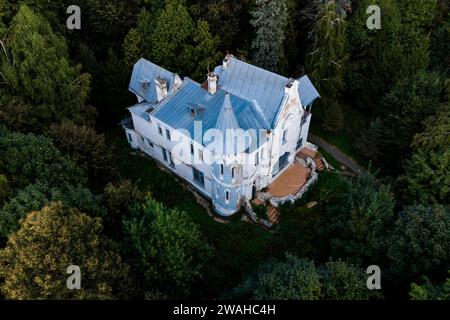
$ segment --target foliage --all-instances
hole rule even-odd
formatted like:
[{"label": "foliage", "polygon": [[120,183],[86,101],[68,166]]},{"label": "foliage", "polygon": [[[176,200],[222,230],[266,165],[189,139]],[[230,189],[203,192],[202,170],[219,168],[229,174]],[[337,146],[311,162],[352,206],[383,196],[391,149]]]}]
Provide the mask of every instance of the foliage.
[{"label": "foliage", "polygon": [[344,257],[362,264],[368,262],[380,261],[383,257],[386,246],[386,234],[394,217],[394,199],[389,186],[385,185],[378,185],[372,176],[360,177],[354,180],[349,184],[349,188],[340,195],[336,202],[328,206],[327,216],[322,226],[322,236],[331,239],[332,253],[333,257]]},{"label": "foliage", "polygon": [[[39,211],[31,212],[21,224],[20,230],[15,234],[11,236],[5,249],[0,252],[0,271],[4,282],[1,289],[6,298],[11,299],[109,299],[123,297],[129,284],[128,277],[128,269],[117,252],[113,243],[101,235],[102,227],[99,218],[91,218],[75,209],[68,209],[60,203],[53,203]],[[69,265],[76,265],[80,267],[81,275],[81,290],[67,290],[66,283],[67,275],[66,271]]]},{"label": "foliage", "polygon": [[117,183],[108,183],[104,190],[103,199],[104,206],[107,208],[108,214],[104,219],[104,223],[106,227],[106,231],[114,238],[120,238],[123,229],[122,224],[123,219],[129,216],[132,205],[139,203],[143,203],[145,199],[144,193],[139,190],[136,185],[129,180],[124,180]]},{"label": "foliage", "polygon": [[344,122],[342,109],[337,100],[344,88],[344,77],[348,56],[345,45],[346,41],[346,23],[336,10],[336,5],[334,1],[328,1],[320,8],[314,31],[315,38],[312,49],[307,58],[307,68],[314,83],[323,98],[318,103],[317,109],[324,128],[330,132],[338,132],[342,130]]},{"label": "foliage", "polygon": [[66,185],[60,188],[53,187],[40,183],[30,185],[19,191],[0,209],[0,236],[5,238],[19,229],[21,219],[25,218],[29,212],[40,210],[46,205],[52,202],[60,201],[69,207],[76,208],[91,216],[97,217],[101,217],[105,215],[105,209],[101,205],[99,197],[92,194],[89,189],[79,186]]},{"label": "foliage", "polygon": [[[412,300],[450,300],[450,277],[444,283],[437,285],[433,285],[425,276],[425,283],[420,285],[413,283],[411,285],[411,289],[409,295]],[[449,273],[450,275],[450,270]]]},{"label": "foliage", "polygon": [[144,204],[135,206],[133,216],[124,220],[125,233],[130,239],[130,244],[138,257],[138,264],[146,282],[146,287],[150,290],[157,290],[161,292],[170,292],[172,296],[183,295],[189,292],[190,285],[199,278],[211,251],[210,247],[202,238],[201,232],[186,214],[175,209],[168,209],[148,196]]},{"label": "foliage", "polygon": [[316,300],[323,299],[362,300],[366,300],[374,296],[366,287],[366,278],[363,270],[353,265],[340,261],[330,261],[316,268],[313,262],[306,259],[300,259],[296,256],[286,252],[284,261],[270,260],[263,264],[253,273],[247,276],[241,284],[235,288],[231,295],[234,298],[248,298],[260,300]]},{"label": "foliage", "polygon": [[41,121],[45,123],[67,119],[80,123],[92,122],[94,114],[93,109],[85,105],[90,89],[90,74],[82,73],[80,65],[72,66],[69,60],[67,46],[64,38],[55,34],[48,23],[39,15],[35,13],[25,6],[21,6],[14,19],[3,43],[7,51],[1,53],[0,66],[3,78],[7,85],[6,89],[12,96],[20,96],[27,102],[32,104],[35,110],[30,116],[37,117],[37,121]]},{"label": "foliage", "polygon": [[414,152],[411,158],[405,162],[405,174],[399,178],[399,187],[403,190],[402,194],[405,202],[411,204],[450,204],[450,110],[440,112],[436,117],[430,117],[425,123],[425,131],[416,135],[413,140],[413,146]]},{"label": "foliage", "polygon": [[450,260],[450,234],[448,231],[450,227],[450,212],[448,207],[438,205],[426,207],[422,205],[406,207],[395,224],[395,228],[389,241],[388,256],[391,261],[391,265],[392,273],[402,279],[414,280],[419,276],[425,274],[438,274],[438,271],[447,268]]},{"label": "foliage", "polygon": [[217,50],[219,39],[210,34],[208,22],[201,20],[194,22],[182,1],[178,0],[167,0],[164,9],[157,12],[157,14],[152,15],[145,10],[141,12],[137,23],[137,27],[131,30],[127,36],[124,43],[124,54],[128,65],[134,63],[138,58],[143,57],[171,71],[188,75],[196,79],[203,79],[209,66],[213,66],[219,57]]},{"label": "foliage", "polygon": [[252,43],[253,57],[253,63],[265,69],[273,71],[279,71],[280,67],[285,61],[284,49],[283,49],[288,18],[287,0],[275,0],[271,1],[261,0],[256,0],[255,7],[251,12],[252,18],[251,23],[255,31],[256,35]]},{"label": "foliage", "polygon": [[0,136],[0,172],[6,175],[11,187],[18,188],[22,188],[32,183],[39,182],[55,187],[61,186],[69,183],[73,185],[82,184],[86,181],[84,173],[81,169],[76,166],[74,162],[64,157],[53,145],[49,139],[42,136],[37,136],[33,134],[9,133]]},{"label": "foliage", "polygon": [[320,266],[317,270],[319,274],[321,283],[321,291],[322,299],[339,300],[366,300],[370,298],[374,298],[377,296],[367,289],[366,281],[367,275],[364,270],[354,265],[341,261],[342,260],[334,261],[330,261]]},{"label": "foliage", "polygon": [[86,126],[78,126],[70,122],[64,122],[60,124],[52,124],[49,129],[48,134],[52,140],[54,145],[64,154],[68,156],[87,172],[91,184],[98,186],[104,184],[116,176],[112,164],[112,153],[103,135],[97,133],[93,128]]},{"label": "foliage", "polygon": [[320,281],[313,262],[305,259],[300,259],[295,256],[287,253],[284,261],[271,260],[261,265],[255,273],[250,275],[244,280],[242,284],[235,288],[233,295],[240,298],[247,298],[259,300],[318,300],[320,297]]}]

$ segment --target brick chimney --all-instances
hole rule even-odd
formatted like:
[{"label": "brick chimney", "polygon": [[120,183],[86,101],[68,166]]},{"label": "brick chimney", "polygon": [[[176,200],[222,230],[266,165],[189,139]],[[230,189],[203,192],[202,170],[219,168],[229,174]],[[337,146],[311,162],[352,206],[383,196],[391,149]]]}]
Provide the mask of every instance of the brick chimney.
[{"label": "brick chimney", "polygon": [[166,80],[158,76],[155,80],[155,85],[157,93],[157,101],[159,102],[163,100],[168,94],[167,84]]},{"label": "brick chimney", "polygon": [[212,72],[209,72],[207,76],[208,88],[208,92],[213,95],[217,92],[217,82],[218,78],[216,74]]}]

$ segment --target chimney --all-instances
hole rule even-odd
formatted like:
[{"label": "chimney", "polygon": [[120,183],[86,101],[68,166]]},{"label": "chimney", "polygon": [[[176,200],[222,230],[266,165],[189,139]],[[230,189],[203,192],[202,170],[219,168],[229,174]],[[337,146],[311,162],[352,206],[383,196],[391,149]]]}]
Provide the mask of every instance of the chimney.
[{"label": "chimney", "polygon": [[208,86],[208,92],[213,95],[216,93],[217,89],[217,76],[215,73],[211,72],[209,72],[207,76]]},{"label": "chimney", "polygon": [[167,84],[166,80],[158,76],[155,80],[155,85],[157,93],[157,101],[159,102],[163,100],[168,94]]},{"label": "chimney", "polygon": [[223,62],[223,69],[227,69],[232,58],[234,58],[234,56],[233,55],[228,53],[224,59]]}]

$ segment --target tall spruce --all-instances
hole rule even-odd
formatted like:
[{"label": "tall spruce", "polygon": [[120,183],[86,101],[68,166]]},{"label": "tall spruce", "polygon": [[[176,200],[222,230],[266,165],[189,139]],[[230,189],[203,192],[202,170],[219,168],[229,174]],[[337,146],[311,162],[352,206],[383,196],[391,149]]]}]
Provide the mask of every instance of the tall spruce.
[{"label": "tall spruce", "polygon": [[253,63],[265,69],[273,71],[278,71],[279,67],[283,63],[285,58],[283,46],[285,38],[285,33],[288,20],[287,0],[257,0],[254,8],[251,12],[252,18],[251,23],[255,30],[256,35],[252,43],[253,57]]}]

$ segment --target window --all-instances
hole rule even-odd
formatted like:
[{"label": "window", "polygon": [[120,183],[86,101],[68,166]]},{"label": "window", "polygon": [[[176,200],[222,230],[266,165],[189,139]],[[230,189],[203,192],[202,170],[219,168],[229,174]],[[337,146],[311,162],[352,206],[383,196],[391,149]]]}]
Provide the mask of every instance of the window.
[{"label": "window", "polygon": [[163,135],[163,133],[162,129],[158,124],[158,131],[161,136]]},{"label": "window", "polygon": [[193,156],[194,154],[194,147],[192,143],[191,143],[190,147],[190,151]]},{"label": "window", "polygon": [[144,137],[141,137],[142,144],[143,143],[145,143],[145,141]]},{"label": "window", "polygon": [[259,153],[257,152],[255,156],[255,165],[257,166],[259,163]]},{"label": "window", "polygon": [[234,180],[235,176],[235,167],[233,167],[231,171],[232,173],[232,177]]},{"label": "window", "polygon": [[162,148],[163,157],[164,161],[168,162],[166,161],[168,161],[167,155],[167,152],[165,148]]},{"label": "window", "polygon": [[166,136],[169,141],[171,141],[171,137],[170,132],[167,128],[166,131]]},{"label": "window", "polygon": [[224,173],[224,166],[222,163],[220,166],[220,171],[221,173],[219,174],[223,175]]},{"label": "window", "polygon": [[128,138],[129,142],[132,142],[133,141],[132,138],[131,134],[129,132],[128,134]]},{"label": "window", "polygon": [[193,178],[195,183],[202,187],[204,187],[204,174],[198,170],[194,168],[193,169]]},{"label": "window", "polygon": [[287,130],[288,129],[284,130],[283,135],[282,143],[285,144],[287,143]]},{"label": "window", "polygon": [[175,167],[175,164],[173,160],[172,153],[170,152],[168,152],[170,165],[173,167]]},{"label": "window", "polygon": [[227,203],[229,200],[229,191],[226,191],[225,196]]},{"label": "window", "polygon": [[154,148],[154,144],[149,140],[147,138],[147,144],[152,148]]},{"label": "window", "polygon": [[199,150],[198,157],[200,161],[203,161],[203,151],[201,150]]}]

